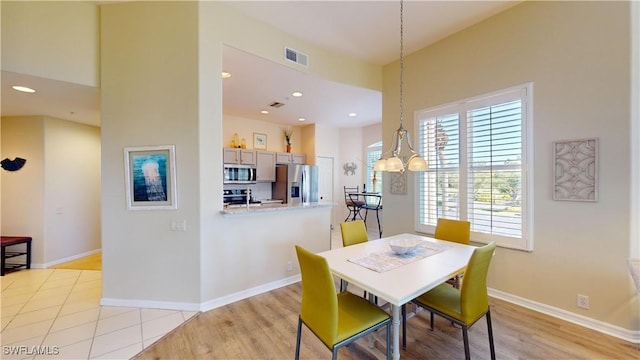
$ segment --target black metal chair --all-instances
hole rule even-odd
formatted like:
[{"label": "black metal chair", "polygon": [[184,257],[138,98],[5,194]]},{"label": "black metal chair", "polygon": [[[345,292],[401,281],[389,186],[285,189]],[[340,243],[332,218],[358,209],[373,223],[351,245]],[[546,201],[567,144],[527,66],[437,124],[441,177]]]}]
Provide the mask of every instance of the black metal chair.
[{"label": "black metal chair", "polygon": [[[376,212],[376,214],[380,239],[382,236],[382,229],[379,216],[379,211],[382,210],[382,195],[375,193],[363,193],[355,195],[350,193],[350,198],[354,201],[360,201],[364,203],[360,206],[360,210],[364,209],[365,211],[364,221],[366,222],[368,211],[371,210]],[[365,201],[358,200],[361,196]]]},{"label": "black metal chair", "polygon": [[359,186],[354,187],[350,187],[344,186],[345,203],[349,211],[348,215],[344,221],[356,221],[356,216],[360,216],[361,219],[363,219],[360,213],[361,208],[364,202],[359,200],[357,195],[353,200],[350,195],[359,193]]}]

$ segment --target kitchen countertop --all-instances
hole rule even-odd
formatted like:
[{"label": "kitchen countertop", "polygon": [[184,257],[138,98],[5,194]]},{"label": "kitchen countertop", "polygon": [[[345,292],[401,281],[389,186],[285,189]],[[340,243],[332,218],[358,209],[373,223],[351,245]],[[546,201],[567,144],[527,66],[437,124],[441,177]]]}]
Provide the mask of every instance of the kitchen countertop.
[{"label": "kitchen countertop", "polygon": [[292,205],[288,204],[281,204],[277,203],[273,204],[256,204],[256,206],[249,206],[231,207],[223,208],[221,213],[226,216],[247,215],[254,214],[267,213],[291,211],[295,211],[316,208],[333,207],[338,204],[332,203],[313,203]]}]

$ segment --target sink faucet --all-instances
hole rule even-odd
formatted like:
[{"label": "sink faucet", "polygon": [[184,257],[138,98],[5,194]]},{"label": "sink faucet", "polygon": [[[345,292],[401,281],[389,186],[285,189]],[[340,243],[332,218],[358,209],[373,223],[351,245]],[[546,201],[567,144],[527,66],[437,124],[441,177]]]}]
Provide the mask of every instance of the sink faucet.
[{"label": "sink faucet", "polygon": [[246,192],[246,206],[248,210],[250,202],[251,194],[251,190],[248,186]]}]

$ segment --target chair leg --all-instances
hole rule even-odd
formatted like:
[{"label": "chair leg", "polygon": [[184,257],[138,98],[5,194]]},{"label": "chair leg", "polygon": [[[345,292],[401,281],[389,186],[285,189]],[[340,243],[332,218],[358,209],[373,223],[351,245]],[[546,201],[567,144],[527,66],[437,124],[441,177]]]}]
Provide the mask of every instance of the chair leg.
[{"label": "chair leg", "polygon": [[386,359],[389,360],[391,359],[391,330],[392,330],[391,326],[391,322],[388,322],[386,326],[387,337],[386,340]]},{"label": "chair leg", "polygon": [[302,322],[300,318],[299,317],[297,332],[296,347],[295,356],[295,360],[297,360],[299,359],[300,347],[301,338]]},{"label": "chair leg", "polygon": [[402,344],[403,350],[406,350],[406,304],[403,304],[401,308],[402,318]]},{"label": "chair leg", "polygon": [[379,210],[376,210],[377,221],[379,230],[379,237],[382,238],[382,231],[380,223],[379,214]]},{"label": "chair leg", "polygon": [[490,313],[489,309],[486,314],[487,325],[488,331],[489,340],[491,356],[491,359],[494,360],[496,359],[495,354],[494,342],[492,330],[492,326]]},{"label": "chair leg", "polygon": [[469,340],[468,339],[468,327],[465,325],[462,326],[463,334],[463,338],[465,354],[465,358],[466,360],[470,360]]},{"label": "chair leg", "polygon": [[432,312],[430,312],[430,330],[433,331],[434,329],[434,313]]}]

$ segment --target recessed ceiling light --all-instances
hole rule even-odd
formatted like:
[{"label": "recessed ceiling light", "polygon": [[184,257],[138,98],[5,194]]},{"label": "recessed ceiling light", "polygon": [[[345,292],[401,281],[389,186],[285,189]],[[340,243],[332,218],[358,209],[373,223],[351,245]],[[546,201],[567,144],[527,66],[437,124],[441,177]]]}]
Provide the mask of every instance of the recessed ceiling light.
[{"label": "recessed ceiling light", "polygon": [[293,92],[292,95],[294,97],[301,97],[303,96],[302,92],[296,91],[297,92]]},{"label": "recessed ceiling light", "polygon": [[300,122],[303,122],[307,120],[304,118],[298,118],[299,123]]},{"label": "recessed ceiling light", "polygon": [[30,93],[34,93],[37,92],[33,89],[28,87],[20,86],[12,86],[13,89],[18,91]]},{"label": "recessed ceiling light", "polygon": [[223,79],[227,79],[231,77],[232,76],[231,73],[224,71],[221,74],[221,75]]},{"label": "recessed ceiling light", "polygon": [[263,114],[269,114],[269,111],[265,110],[261,110],[260,113]]},{"label": "recessed ceiling light", "polygon": [[348,116],[353,117],[357,116],[357,113],[351,112],[353,113],[349,113]]}]

